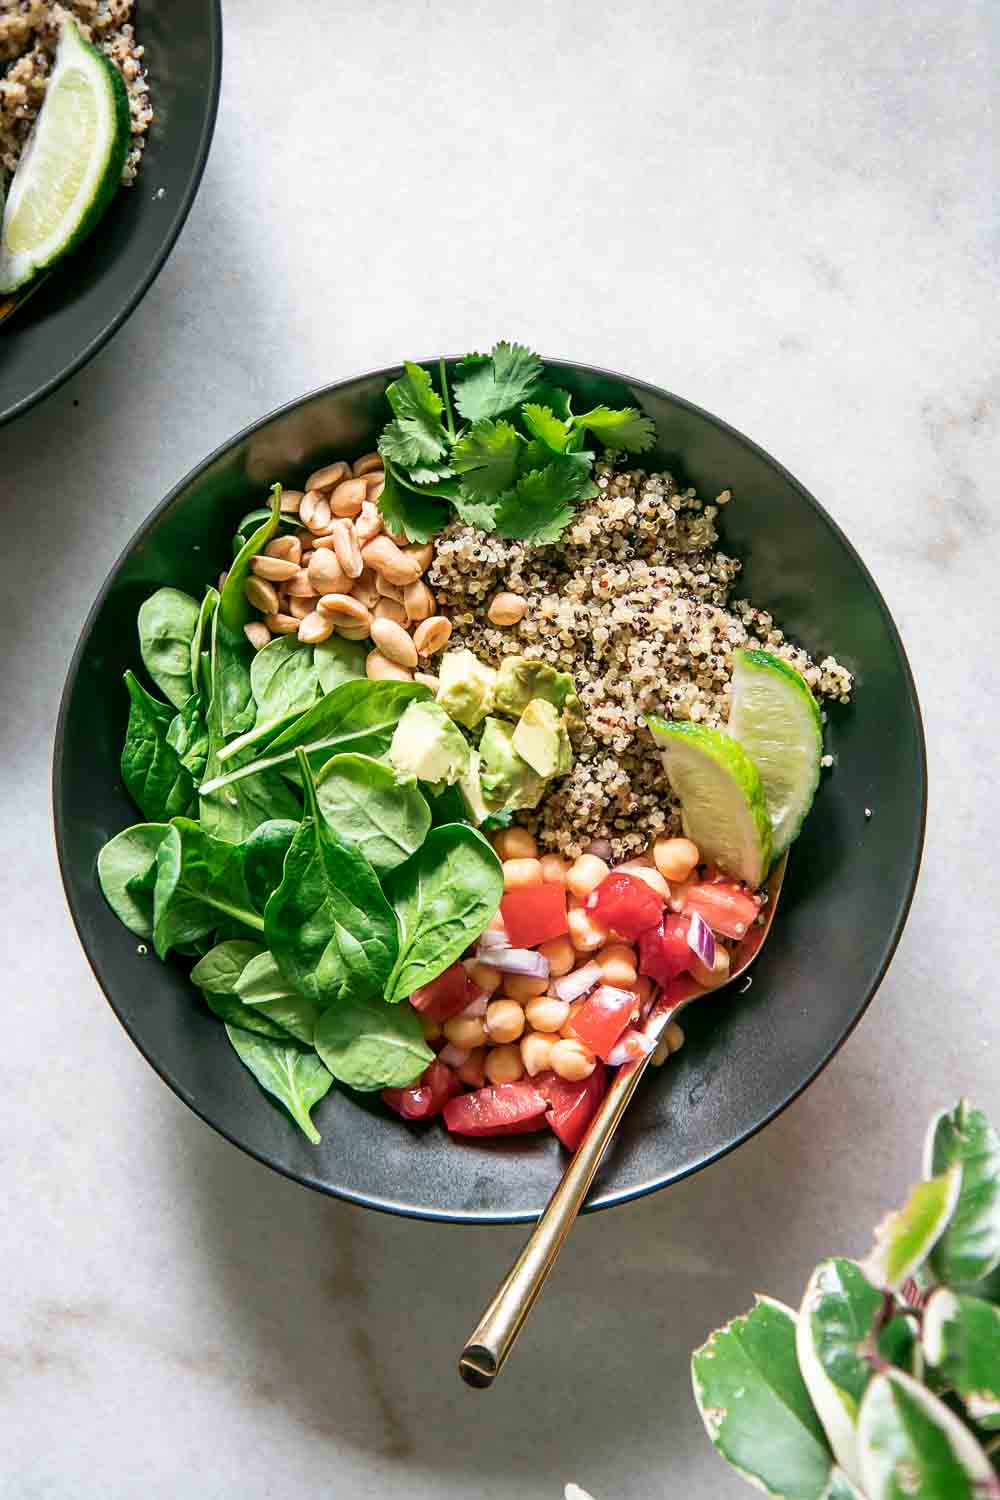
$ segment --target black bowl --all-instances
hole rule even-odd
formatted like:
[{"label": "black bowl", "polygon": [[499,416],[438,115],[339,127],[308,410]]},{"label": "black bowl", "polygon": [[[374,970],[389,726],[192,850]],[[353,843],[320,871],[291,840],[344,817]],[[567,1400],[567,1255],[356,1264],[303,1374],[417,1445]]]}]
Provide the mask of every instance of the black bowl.
[{"label": "black bowl", "polygon": [[[653,387],[579,366],[559,365],[559,381],[586,401],[631,399],[655,419],[661,441],[656,457],[709,497],[730,486],[737,497],[723,515],[723,545],[745,561],[741,591],[772,611],[788,633],[819,657],[831,651],[857,675],[854,702],[829,712],[828,745],[837,762],[791,855],[781,910],[747,991],[728,990],[686,1012],[687,1046],[668,1066],[645,1080],[598,1176],[589,1206],[605,1207],[659,1188],[709,1163],[765,1125],[816,1077],[858,1021],[885,972],[904,923],[917,876],[925,817],[926,766],[918,703],[902,645],[880,593],[849,542],[815,500],[761,449],[708,413]],[[373,1098],[332,1091],[317,1112],[323,1143],[313,1148],[255,1086],[177,964],[162,965],[126,931],[105,905],[95,875],[95,858],[104,840],[139,818],[121,786],[117,768],[127,711],[120,675],[138,660],[135,620],[138,604],[156,586],[169,583],[197,593],[225,562],[235,521],[276,477],[293,484],[330,457],[369,450],[384,418],[383,391],[396,371],[381,371],[338,384],[286,407],[240,434],[189,475],[153,512],[115,565],[84,627],[64,692],[55,748],[54,801],[59,858],[72,915],[95,973],[127,1032],[163,1078],[202,1118],[247,1152],[306,1185],[379,1209],[442,1220],[505,1222],[536,1217],[558,1179],[565,1157],[550,1135],[454,1143],[439,1124],[406,1126]]]},{"label": "black bowl", "polygon": [[145,52],[155,113],[135,184],[119,191],[94,232],[0,328],[0,426],[55,389],[91,358],[133,311],[157,275],[182,228],[200,182],[214,128],[220,87],[222,40],[221,0],[174,0],[168,5],[136,0],[136,30]]}]

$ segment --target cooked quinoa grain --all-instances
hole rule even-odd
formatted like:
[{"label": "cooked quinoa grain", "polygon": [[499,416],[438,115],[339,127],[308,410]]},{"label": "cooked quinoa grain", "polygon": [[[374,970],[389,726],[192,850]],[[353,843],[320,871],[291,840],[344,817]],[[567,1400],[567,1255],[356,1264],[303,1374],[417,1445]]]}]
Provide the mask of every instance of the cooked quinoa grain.
[{"label": "cooked quinoa grain", "polygon": [[105,53],[117,66],[125,82],[131,117],[131,144],[121,179],[126,186],[134,180],[153,113],[141,46],[137,43],[132,22],[133,0],[68,0],[62,5],[49,0],[0,0],[0,187],[5,187],[15,170],[32,125],[44,99],[48,76],[66,15],[75,19],[83,36]]},{"label": "cooked quinoa grain", "polygon": [[[852,687],[851,674],[830,656],[817,664],[778,629],[770,615],[744,599],[730,600],[741,564],[718,549],[716,517],[732,496],[725,490],[712,504],[677,486],[670,474],[618,468],[608,459],[595,465],[598,495],[581,509],[557,546],[537,549],[455,524],[440,535],[427,579],[453,624],[452,647],[466,647],[491,665],[514,653],[545,661],[575,677],[586,721],[575,735],[573,771],[556,783],[535,812],[518,814],[518,820],[537,834],[542,847],[576,857],[595,839],[609,839],[616,861],[646,848],[657,836],[680,833],[679,811],[645,727],[650,713],[722,727],[728,719],[732,653],[738,647],[764,648],[798,668],[818,698],[847,703]],[[499,629],[488,620],[489,603],[500,590],[525,597],[529,606],[522,620]]]}]

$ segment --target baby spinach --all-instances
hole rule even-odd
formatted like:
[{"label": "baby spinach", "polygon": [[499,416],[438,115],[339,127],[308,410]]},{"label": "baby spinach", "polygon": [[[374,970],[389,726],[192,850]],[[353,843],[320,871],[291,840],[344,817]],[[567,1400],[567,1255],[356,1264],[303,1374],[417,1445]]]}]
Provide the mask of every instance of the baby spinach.
[{"label": "baby spinach", "polygon": [[314,647],[299,642],[295,636],[277,636],[254,656],[250,668],[250,689],[256,708],[254,724],[220,750],[219,761],[224,762],[246,751],[249,746],[264,745],[313,704],[320,695],[319,679],[314,662]]},{"label": "baby spinach", "polygon": [[398,955],[384,994],[389,1002],[399,1002],[443,972],[485,928],[499,906],[503,891],[502,865],[487,841],[466,824],[446,824],[433,829],[418,852],[389,876],[385,888],[395,910],[400,930]]},{"label": "baby spinach", "polygon": [[[233,539],[232,548],[234,557],[238,557],[246,543],[257,529],[270,520],[271,514],[271,506],[258,507],[246,513],[238,523]],[[279,532],[291,533],[299,529],[300,523],[297,515],[290,512],[281,512],[279,518]]]},{"label": "baby spinach", "polygon": [[236,981],[236,995],[245,1007],[264,1013],[301,1041],[312,1044],[316,1025],[320,1013],[316,1004],[301,994],[285,980],[273,956],[265,950],[250,960]]},{"label": "baby spinach", "polygon": [[176,753],[181,763],[195,781],[200,780],[204,773],[209,750],[209,737],[199,694],[193,694],[171,721],[166,732],[166,742]]},{"label": "baby spinach", "polygon": [[137,619],[140,649],[143,662],[153,681],[176,708],[180,708],[196,690],[192,672],[192,642],[198,626],[200,611],[199,604],[188,595],[174,588],[165,587],[158,590],[140,606]]},{"label": "baby spinach", "polygon": [[177,944],[190,943],[214,930],[222,919],[233,920],[250,929],[262,931],[265,923],[253,908],[243,874],[241,848],[211,836],[190,818],[175,818],[157,850],[157,872],[154,893],[154,946],[161,959]]},{"label": "baby spinach", "polygon": [[370,865],[354,847],[339,840],[321,816],[305,752],[297,752],[305,793],[305,816],[286,855],[282,880],[265,907],[264,927],[267,943],[287,979],[303,994],[324,1006],[350,999],[373,997],[381,992],[392,969],[397,949],[396,921]]},{"label": "baby spinach", "polygon": [[268,1039],[227,1024],[226,1029],[230,1041],[238,1056],[264,1089],[282,1103],[310,1141],[315,1144],[322,1139],[311,1118],[311,1111],[330,1089],[334,1080],[316,1054],[292,1041],[286,1042]]},{"label": "baby spinach", "polygon": [[393,1006],[380,999],[348,1001],[328,1008],[321,1016],[316,1027],[314,1044],[320,1057],[334,1077],[355,1090],[369,1091],[405,1086],[415,1080],[434,1059],[434,1054],[424,1040],[417,1013],[410,1007]]},{"label": "baby spinach", "polygon": [[244,874],[250,895],[255,907],[262,913],[270,895],[281,882],[284,860],[298,826],[298,821],[289,819],[270,819],[260,824],[243,842]]},{"label": "baby spinach", "polygon": [[423,843],[431,824],[430,810],[414,779],[399,779],[391,768],[367,756],[355,754],[341,754],[329,759],[316,778],[316,796],[319,809],[336,836],[355,845],[380,877],[400,865]]},{"label": "baby spinach", "polygon": [[191,674],[194,691],[203,699],[203,709],[207,703],[210,690],[209,676],[211,629],[213,618],[218,606],[220,597],[218,590],[214,586],[209,586],[201,603],[198,618],[191,642]]},{"label": "baby spinach", "polygon": [[256,705],[253,698],[250,671],[252,649],[242,631],[234,632],[223,621],[220,607],[212,618],[209,672],[210,692],[208,714],[209,729],[218,741],[218,751],[230,736],[241,734],[252,727],[256,716]]},{"label": "baby spinach", "polygon": [[366,678],[366,661],[369,649],[369,641],[348,641],[334,634],[328,640],[313,647],[315,666],[322,695],[327,694],[346,681]]},{"label": "baby spinach", "polygon": [[105,844],[97,856],[97,871],[103,894],[114,913],[127,928],[141,938],[150,939],[153,935],[153,883],[149,877],[155,875],[156,850],[170,829],[166,823],[144,823],[125,829]]},{"label": "baby spinach", "polygon": [[281,490],[280,483],[272,486],[272,500],[267,518],[251,534],[241,548],[231,565],[222,588],[218,612],[228,632],[234,636],[242,636],[243,628],[253,617],[253,609],[246,597],[244,587],[250,574],[250,564],[253,558],[264,549],[279,531]]},{"label": "baby spinach", "polygon": [[194,794],[194,779],[167,738],[174,716],[173,710],[150,695],[131,672],[127,671],[124,678],[130,701],[129,719],[121,759],[121,775],[126,789],[149,822],[166,821],[189,810]]},{"label": "baby spinach", "polygon": [[408,682],[366,680],[341,683],[271,741],[264,756],[224,774],[212,774],[212,767],[201,789],[202,797],[268,770],[295,771],[297,750],[304,749],[314,770],[326,763],[333,753],[351,751],[376,756],[386,753],[400,717],[411,702],[430,699],[430,691],[424,685]]},{"label": "baby spinach", "polygon": [[265,985],[255,980],[254,975],[262,973],[261,958],[274,968],[273,959],[260,944],[242,940],[228,940],[215,945],[192,970],[191,979],[202,991],[209,1008],[224,1021],[266,1036],[286,1039],[290,1035],[311,1045],[317,1016],[316,1007],[286,986]]},{"label": "baby spinach", "polygon": [[283,1041],[291,1041],[291,1034],[286,1028],[270,1018],[265,1007],[247,1007],[234,995],[203,990],[201,995],[206,1005],[218,1019],[229,1025],[273,1039]]},{"label": "baby spinach", "polygon": [[266,952],[262,944],[251,940],[228,940],[216,944],[193,968],[190,977],[199,988],[217,994],[236,994],[237,983],[246,967],[253,959]]}]

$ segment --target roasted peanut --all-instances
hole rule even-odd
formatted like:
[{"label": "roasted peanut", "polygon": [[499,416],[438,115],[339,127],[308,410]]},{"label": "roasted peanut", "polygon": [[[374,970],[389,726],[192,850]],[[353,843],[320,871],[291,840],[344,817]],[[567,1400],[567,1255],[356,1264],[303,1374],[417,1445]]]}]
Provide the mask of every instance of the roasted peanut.
[{"label": "roasted peanut", "polygon": [[364,565],[352,522],[347,519],[336,519],[331,526],[334,552],[342,570],[349,578],[354,579],[360,576]]},{"label": "roasted peanut", "polygon": [[387,658],[379,650],[372,650],[366,660],[366,674],[369,679],[376,680],[391,680],[408,681],[412,680],[412,672]]},{"label": "roasted peanut", "polygon": [[351,479],[341,482],[332,492],[330,502],[333,515],[344,518],[353,518],[359,514],[366,495],[366,482],[362,479]]},{"label": "roasted peanut", "polygon": [[452,632],[451,621],[442,616],[432,616],[419,624],[414,632],[413,643],[419,656],[428,657],[437,653],[447,644]]},{"label": "roasted peanut", "polygon": [[316,491],[307,490],[300,505],[299,516],[309,531],[315,535],[324,533],[328,530],[332,517],[330,502],[325,496]]},{"label": "roasted peanut", "polygon": [[273,585],[261,578],[252,575],[244,582],[244,594],[251,605],[266,615],[278,613],[278,595]]},{"label": "roasted peanut", "polygon": [[418,623],[430,618],[434,614],[435,604],[435,598],[431,590],[421,579],[407,586],[403,591],[403,602],[407,617],[411,622]]},{"label": "roasted peanut", "polygon": [[280,513],[294,515],[298,513],[303,496],[303,492],[298,490],[283,489],[280,501]]},{"label": "roasted peanut", "polygon": [[266,616],[264,623],[273,634],[297,634],[300,622],[291,615],[284,613],[277,613]]},{"label": "roasted peanut", "polygon": [[404,628],[407,623],[407,616],[403,605],[393,598],[380,597],[373,613],[375,620],[391,620]]},{"label": "roasted peanut", "polygon": [[334,625],[330,616],[318,610],[314,610],[306,616],[299,624],[298,639],[306,644],[317,644],[329,638],[333,631]]},{"label": "roasted peanut", "polygon": [[332,550],[324,548],[315,551],[309,562],[307,577],[311,590],[319,594],[347,594],[351,592],[351,580],[340,566],[338,559]]},{"label": "roasted peanut", "polygon": [[345,479],[350,476],[350,467],[345,461],[338,461],[332,464],[322,467],[311,474],[306,482],[306,490],[328,491]]},{"label": "roasted peanut", "polygon": [[362,505],[361,510],[355,521],[355,532],[359,545],[363,547],[382,531],[383,524],[381,514],[376,505],[369,500],[365,500]]},{"label": "roasted peanut", "polygon": [[244,626],[244,634],[255,650],[261,650],[272,638],[270,630],[263,622],[255,621]]},{"label": "roasted peanut", "polygon": [[337,591],[322,595],[318,602],[318,608],[331,617],[336,626],[360,629],[364,627],[366,636],[370,631],[372,618],[369,610],[358,600],[349,595]]},{"label": "roasted peanut", "polygon": [[381,454],[376,451],[364,455],[353,463],[352,472],[354,477],[360,477],[375,471],[381,471],[385,468]]},{"label": "roasted peanut", "polygon": [[274,538],[264,549],[267,556],[293,562],[299,564],[301,560],[302,545],[297,536],[290,534],[285,534]]},{"label": "roasted peanut", "polygon": [[487,611],[489,620],[497,626],[510,626],[519,622],[527,612],[529,602],[521,596],[510,592],[501,592],[496,595],[491,602]]},{"label": "roasted peanut", "polygon": [[421,570],[418,560],[399,548],[384,531],[371,541],[362,550],[363,561],[388,582],[401,588],[415,581],[419,577]]},{"label": "roasted peanut", "polygon": [[285,582],[296,576],[299,570],[297,562],[262,554],[258,554],[251,559],[250,564],[251,572],[256,576],[270,582]]},{"label": "roasted peanut", "polygon": [[415,644],[403,626],[393,621],[382,618],[374,620],[371,629],[372,639],[383,655],[397,664],[412,670],[417,665],[418,655]]}]

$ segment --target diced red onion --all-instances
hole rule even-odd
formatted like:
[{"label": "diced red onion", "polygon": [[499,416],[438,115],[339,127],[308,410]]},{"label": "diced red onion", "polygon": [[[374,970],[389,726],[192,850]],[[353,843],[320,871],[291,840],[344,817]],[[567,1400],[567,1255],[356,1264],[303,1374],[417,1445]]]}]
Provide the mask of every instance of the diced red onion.
[{"label": "diced red onion", "polygon": [[551,986],[552,993],[560,1000],[571,1002],[581,997],[596,987],[603,980],[603,972],[596,960],[587,963],[554,981]]},{"label": "diced red onion", "polygon": [[714,935],[710,927],[697,912],[691,912],[687,937],[688,945],[709,971],[713,969],[716,955],[716,944]]},{"label": "diced red onion", "polygon": [[468,1060],[470,1053],[468,1049],[462,1048],[449,1042],[438,1054],[438,1060],[454,1069],[462,1067]]},{"label": "diced red onion", "polygon": [[478,940],[478,949],[482,950],[509,947],[509,939],[505,931],[487,928],[480,936]]},{"label": "diced red onion", "polygon": [[478,1019],[485,1016],[487,1008],[487,996],[482,992],[478,992],[475,997],[459,1014],[464,1018]]},{"label": "diced red onion", "polygon": [[622,1035],[608,1054],[607,1062],[612,1066],[620,1066],[629,1061],[635,1060],[652,1052],[655,1048],[655,1042],[637,1029],[630,1027]]},{"label": "diced red onion", "polygon": [[549,961],[541,954],[529,949],[516,949],[509,947],[483,949],[479,947],[476,956],[478,960],[504,973],[548,979],[550,971]]}]

